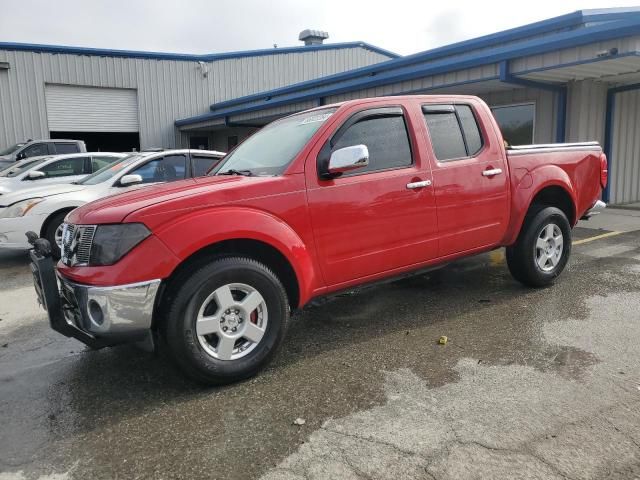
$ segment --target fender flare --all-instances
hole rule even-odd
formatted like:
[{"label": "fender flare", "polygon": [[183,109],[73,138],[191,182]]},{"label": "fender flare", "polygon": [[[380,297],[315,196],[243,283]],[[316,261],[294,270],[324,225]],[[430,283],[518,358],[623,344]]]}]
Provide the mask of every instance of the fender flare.
[{"label": "fender flare", "polygon": [[244,239],[260,241],[274,248],[282,254],[290,264],[297,278],[300,295],[299,305],[304,305],[322,285],[314,260],[311,249],[287,223],[268,213],[251,207],[217,207],[210,209],[198,210],[182,216],[177,221],[157,229],[155,234],[182,262],[202,249],[223,241]]},{"label": "fender flare", "polygon": [[561,168],[555,165],[544,165],[528,172],[527,176],[532,179],[532,183],[525,187],[517,186],[512,195],[512,215],[511,224],[507,234],[505,244],[510,245],[516,241],[522,227],[525,218],[535,197],[544,189],[550,187],[560,187],[568,194],[571,200],[573,211],[574,225],[577,220],[577,197],[575,189],[569,175]]}]

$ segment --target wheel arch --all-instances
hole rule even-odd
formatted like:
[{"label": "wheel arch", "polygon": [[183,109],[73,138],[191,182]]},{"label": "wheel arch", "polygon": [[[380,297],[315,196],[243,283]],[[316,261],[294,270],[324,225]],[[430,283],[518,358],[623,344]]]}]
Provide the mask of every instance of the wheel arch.
[{"label": "wheel arch", "polygon": [[300,287],[298,277],[293,267],[285,255],[273,246],[265,242],[249,238],[235,238],[214,243],[201,248],[182,261],[174,270],[169,277],[164,280],[157,304],[159,306],[170,298],[170,292],[177,282],[191,271],[204,263],[219,258],[234,256],[247,257],[262,263],[274,272],[284,286],[292,310],[299,306],[300,298]]},{"label": "wheel arch", "polygon": [[515,187],[512,196],[512,217],[511,224],[506,237],[505,245],[511,245],[517,240],[528,214],[539,205],[553,206],[561,209],[567,217],[572,228],[577,221],[577,198],[574,186],[567,172],[555,165],[544,165],[529,172],[532,182],[525,187]]},{"label": "wheel arch", "polygon": [[261,262],[273,270],[283,283],[287,292],[292,309],[297,308],[305,303],[321,285],[318,271],[310,249],[292,227],[267,212],[248,208],[224,207],[223,208],[201,211],[182,217],[179,221],[158,229],[155,234],[180,260],[163,282],[167,284],[198,263],[218,256],[241,255]]},{"label": "wheel arch", "polygon": [[75,206],[66,206],[68,207],[63,207],[49,214],[46,218],[41,227],[40,232],[40,237],[44,237],[46,231],[53,218],[57,215],[63,213],[67,214],[78,207]]}]

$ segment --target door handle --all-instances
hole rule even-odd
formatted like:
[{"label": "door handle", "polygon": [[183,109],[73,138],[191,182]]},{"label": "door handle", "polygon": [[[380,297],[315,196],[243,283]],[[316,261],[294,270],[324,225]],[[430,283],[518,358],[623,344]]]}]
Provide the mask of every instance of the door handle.
[{"label": "door handle", "polygon": [[488,169],[483,171],[482,174],[482,175],[486,177],[490,177],[498,175],[503,173],[502,169],[498,168],[493,168],[495,169]]},{"label": "door handle", "polygon": [[431,186],[432,183],[431,180],[426,180],[424,181],[412,182],[407,184],[406,187],[408,189],[416,189]]}]

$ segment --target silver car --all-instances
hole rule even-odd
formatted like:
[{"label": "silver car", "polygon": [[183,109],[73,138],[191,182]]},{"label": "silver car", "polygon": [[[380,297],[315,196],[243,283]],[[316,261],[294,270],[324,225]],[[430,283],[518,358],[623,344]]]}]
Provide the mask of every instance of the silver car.
[{"label": "silver car", "polygon": [[51,184],[70,183],[80,180],[100,169],[126,156],[127,154],[104,152],[96,153],[81,153],[62,155],[34,157],[14,163],[0,172],[0,194],[5,194],[27,188],[37,187]]}]

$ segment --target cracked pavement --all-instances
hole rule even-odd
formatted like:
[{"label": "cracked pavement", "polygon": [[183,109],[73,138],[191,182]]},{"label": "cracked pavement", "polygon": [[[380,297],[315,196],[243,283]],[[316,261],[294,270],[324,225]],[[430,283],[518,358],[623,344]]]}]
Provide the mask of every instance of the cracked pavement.
[{"label": "cracked pavement", "polygon": [[[570,267],[552,288],[537,290],[522,288],[510,278],[500,251],[457,262],[439,271],[346,294],[296,313],[281,354],[267,370],[254,379],[228,387],[203,389],[186,381],[163,355],[149,355],[129,346],[92,352],[48,329],[45,315],[35,304],[26,262],[19,256],[1,256],[0,331],[0,357],[0,480],[107,478],[326,479],[631,479],[640,478],[640,212],[615,221],[631,231],[574,246]],[[587,239],[603,232],[583,227],[606,227],[607,217],[575,230],[576,239]],[[436,344],[441,334],[450,337],[446,346]],[[301,427],[292,423],[299,416],[307,421]]]}]

